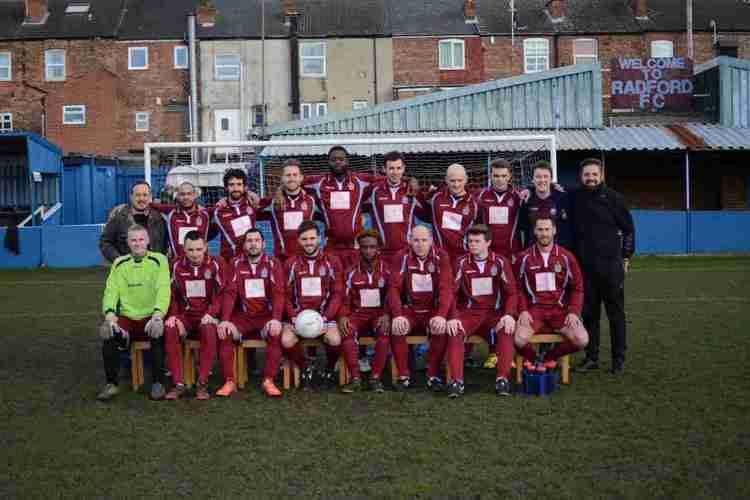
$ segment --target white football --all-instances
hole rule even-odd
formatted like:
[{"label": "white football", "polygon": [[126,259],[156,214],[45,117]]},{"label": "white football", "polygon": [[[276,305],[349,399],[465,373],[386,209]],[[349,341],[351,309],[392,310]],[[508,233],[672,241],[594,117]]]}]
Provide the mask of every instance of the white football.
[{"label": "white football", "polygon": [[318,337],[321,335],[323,327],[323,318],[316,310],[307,309],[300,312],[296,317],[294,325],[297,335],[303,338],[313,339]]}]

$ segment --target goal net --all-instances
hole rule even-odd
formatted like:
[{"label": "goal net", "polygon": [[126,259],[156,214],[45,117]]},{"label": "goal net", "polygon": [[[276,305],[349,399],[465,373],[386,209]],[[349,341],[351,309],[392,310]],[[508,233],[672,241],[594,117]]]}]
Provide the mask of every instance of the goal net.
[{"label": "goal net", "polygon": [[425,190],[431,185],[439,187],[444,179],[446,168],[455,162],[465,166],[469,179],[469,190],[482,188],[489,185],[489,166],[492,161],[499,158],[507,159],[513,167],[513,181],[516,186],[530,186],[533,165],[540,160],[550,161],[556,174],[556,143],[554,135],[488,134],[479,136],[471,136],[454,134],[423,136],[317,136],[313,139],[303,139],[293,136],[287,136],[277,140],[228,143],[151,143],[145,144],[146,162],[144,177],[153,185],[155,196],[165,202],[171,202],[180,183],[188,181],[201,188],[201,203],[210,206],[224,195],[222,179],[225,172],[232,167],[247,171],[250,189],[264,196],[274,193],[280,184],[282,167],[285,161],[292,158],[300,160],[305,175],[328,173],[327,151],[334,145],[343,146],[349,152],[349,164],[352,171],[382,174],[384,170],[383,156],[390,151],[401,151],[406,159],[406,175],[416,177]]}]

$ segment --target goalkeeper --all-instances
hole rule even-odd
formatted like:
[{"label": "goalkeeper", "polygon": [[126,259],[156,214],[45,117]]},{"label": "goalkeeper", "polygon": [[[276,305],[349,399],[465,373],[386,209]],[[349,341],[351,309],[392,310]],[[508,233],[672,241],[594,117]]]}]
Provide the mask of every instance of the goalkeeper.
[{"label": "goalkeeper", "polygon": [[98,330],[103,341],[102,352],[106,377],[106,386],[98,396],[98,400],[107,401],[118,394],[119,356],[119,348],[127,348],[129,342],[150,340],[153,361],[152,374],[151,399],[158,400],[164,397],[163,343],[164,315],[170,305],[170,276],[168,262],[164,254],[148,251],[149,235],[145,228],[139,225],[133,225],[128,229],[127,242],[131,253],[119,257],[114,261],[107,279],[102,308],[105,318]]}]

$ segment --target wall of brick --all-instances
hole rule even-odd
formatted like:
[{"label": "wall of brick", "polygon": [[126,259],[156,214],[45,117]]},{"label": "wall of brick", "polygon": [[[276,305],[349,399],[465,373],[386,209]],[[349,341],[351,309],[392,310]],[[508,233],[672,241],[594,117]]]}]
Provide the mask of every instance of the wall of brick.
[{"label": "wall of brick", "polygon": [[[0,42],[0,51],[9,50],[12,55],[12,82],[0,82],[0,112],[13,112],[14,128],[43,133],[43,112],[46,108],[46,138],[62,147],[66,153],[72,152],[110,156],[124,156],[141,150],[145,141],[168,140],[185,140],[186,109],[188,84],[188,70],[174,68],[173,49],[178,42],[163,42],[130,44],[104,40],[47,40],[35,41]],[[66,53],[66,77],[64,81],[45,81],[44,54],[47,49],[64,49]],[[149,69],[141,71],[128,71],[128,46],[149,46]],[[63,125],[63,109],[64,105],[86,105],[86,125]],[[149,132],[135,132],[135,111],[150,112]]]},{"label": "wall of brick", "polygon": [[487,78],[485,73],[482,41],[481,37],[462,37],[465,43],[464,60],[464,70],[440,70],[439,65],[439,43],[442,38],[434,37],[393,37],[393,52],[394,86],[412,85],[417,86],[458,86],[483,82]]}]

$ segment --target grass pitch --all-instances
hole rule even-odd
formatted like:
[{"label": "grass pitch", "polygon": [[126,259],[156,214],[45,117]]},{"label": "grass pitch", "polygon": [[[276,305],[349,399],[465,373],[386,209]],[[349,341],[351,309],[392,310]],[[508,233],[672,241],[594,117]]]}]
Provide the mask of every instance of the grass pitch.
[{"label": "grass pitch", "polygon": [[467,371],[468,394],[457,402],[417,389],[405,393],[343,395],[333,392],[287,392],[280,401],[267,401],[253,385],[231,400],[151,402],[122,383],[123,393],[108,405],[93,400],[103,381],[98,340],[95,331],[105,271],[101,269],[0,272],[0,342],[0,498],[59,497],[400,497],[727,498],[749,498],[750,398],[747,363],[750,356],[750,258],[637,258],[626,285],[630,348],[624,378],[609,377],[609,334],[603,321],[602,371],[573,377],[573,384],[551,397],[498,399],[493,393],[493,373],[482,369]]}]

